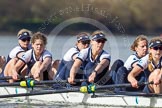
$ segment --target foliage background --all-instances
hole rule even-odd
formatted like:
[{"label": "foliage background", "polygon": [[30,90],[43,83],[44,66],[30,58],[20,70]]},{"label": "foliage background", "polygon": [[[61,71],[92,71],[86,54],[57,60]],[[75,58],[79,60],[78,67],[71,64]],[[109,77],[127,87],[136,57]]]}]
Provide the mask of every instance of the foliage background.
[{"label": "foliage background", "polygon": [[[113,24],[109,23],[105,23],[108,21],[100,15],[98,15],[92,11],[83,12],[83,11],[74,12],[70,14],[57,15],[57,18],[48,22],[47,21],[53,14],[69,7],[73,9],[79,7],[80,7],[84,4],[85,5],[90,5],[101,10],[105,10],[110,13],[111,13],[111,17],[116,18],[117,18],[124,27],[126,31],[127,34],[137,34],[141,33],[159,35],[161,34],[162,26],[162,0],[11,0],[13,1],[5,0],[1,0],[0,3],[0,32],[3,33],[17,33],[18,30],[22,28],[26,28],[30,29],[34,31],[39,31],[41,26],[45,23],[48,23],[48,27],[47,25],[46,28],[43,32],[47,33],[47,34],[56,26],[62,22],[68,19],[76,17],[83,17],[92,18],[104,24],[108,27],[115,33],[119,34],[121,33],[114,29]],[[91,31],[96,28],[86,25],[81,23],[76,25],[71,25],[64,33],[68,32],[86,30]]]}]

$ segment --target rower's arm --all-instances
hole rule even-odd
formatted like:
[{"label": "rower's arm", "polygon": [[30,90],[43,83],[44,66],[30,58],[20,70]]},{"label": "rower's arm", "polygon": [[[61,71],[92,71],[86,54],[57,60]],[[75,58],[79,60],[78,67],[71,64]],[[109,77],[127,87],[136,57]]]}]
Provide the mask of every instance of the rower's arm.
[{"label": "rower's arm", "polygon": [[15,65],[14,68],[17,73],[25,64],[24,61],[23,62],[20,58]]},{"label": "rower's arm", "polygon": [[138,87],[138,81],[134,78],[139,75],[143,70],[140,66],[136,65],[135,65],[131,72],[128,74],[128,80],[132,85],[134,87]]},{"label": "rower's arm", "polygon": [[12,76],[14,80],[17,80],[18,78],[18,73],[19,71],[25,64],[20,58],[15,65],[12,70]]},{"label": "rower's arm", "polygon": [[143,68],[142,68],[136,64],[129,74],[131,76],[135,77],[139,75],[143,70]]},{"label": "rower's arm", "polygon": [[102,59],[100,63],[98,64],[89,77],[88,81],[89,79],[89,82],[94,82],[94,80],[97,75],[98,74],[102,72],[107,66],[109,66],[110,63],[109,60],[105,59]]},{"label": "rower's arm", "polygon": [[52,58],[50,57],[46,57],[43,61],[40,67],[40,73],[45,71],[45,69],[46,71],[48,67],[52,62]]},{"label": "rower's arm", "polygon": [[108,65],[109,67],[110,61],[106,59],[102,59],[100,63],[98,64],[94,70],[95,74],[97,71],[97,74],[101,73]]},{"label": "rower's arm", "polygon": [[79,59],[75,59],[74,64],[73,63],[72,67],[70,71],[70,75],[69,80],[68,78],[69,83],[74,83],[75,76],[79,69],[82,63],[83,62]]}]

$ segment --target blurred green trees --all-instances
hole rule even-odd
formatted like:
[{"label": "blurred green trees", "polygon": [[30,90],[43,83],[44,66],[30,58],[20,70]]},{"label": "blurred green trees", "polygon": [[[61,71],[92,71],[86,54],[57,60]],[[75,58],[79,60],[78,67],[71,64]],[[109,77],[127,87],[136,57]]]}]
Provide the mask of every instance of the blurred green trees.
[{"label": "blurred green trees", "polygon": [[[95,20],[99,21],[107,26],[113,27],[114,26],[110,23],[105,23],[111,20],[115,20],[115,17],[131,34],[131,32],[141,30],[153,32],[159,31],[162,27],[162,0],[86,0],[88,1],[80,0],[14,0],[10,1],[6,0],[1,0],[0,3],[0,31],[11,31],[11,32],[19,29],[23,27],[30,28],[37,30],[41,25],[45,23],[49,23],[48,26],[54,26],[68,19],[78,17],[82,17],[91,18]],[[97,13],[97,12],[101,12],[100,11],[105,12],[110,15],[109,18],[106,18],[102,15]]]}]

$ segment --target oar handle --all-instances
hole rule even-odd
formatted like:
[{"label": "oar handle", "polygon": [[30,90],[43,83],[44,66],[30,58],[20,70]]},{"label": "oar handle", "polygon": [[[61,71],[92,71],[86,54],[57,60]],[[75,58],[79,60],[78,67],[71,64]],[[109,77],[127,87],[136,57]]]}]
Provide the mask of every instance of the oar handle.
[{"label": "oar handle", "polygon": [[4,77],[0,77],[0,80],[5,80],[12,79],[12,76],[6,76]]},{"label": "oar handle", "polygon": [[152,81],[150,82],[138,82],[138,86],[141,86],[150,84],[154,84],[154,82]]},{"label": "oar handle", "polygon": [[[88,80],[86,79],[75,79],[74,82],[86,82]],[[67,80],[67,82],[68,82],[68,81]]]},{"label": "oar handle", "polygon": [[[13,79],[12,76],[3,76],[5,77],[0,77],[0,80],[6,80]],[[24,79],[31,78],[29,76],[18,76],[18,79]]]}]

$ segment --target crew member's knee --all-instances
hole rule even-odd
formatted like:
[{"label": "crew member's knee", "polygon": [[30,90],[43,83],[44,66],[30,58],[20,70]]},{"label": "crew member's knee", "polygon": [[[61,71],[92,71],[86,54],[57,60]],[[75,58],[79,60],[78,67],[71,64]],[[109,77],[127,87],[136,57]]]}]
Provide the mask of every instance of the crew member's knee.
[{"label": "crew member's knee", "polygon": [[119,60],[116,60],[113,64],[111,68],[112,71],[117,71],[120,67],[124,65],[124,62],[122,60],[118,59]]}]

